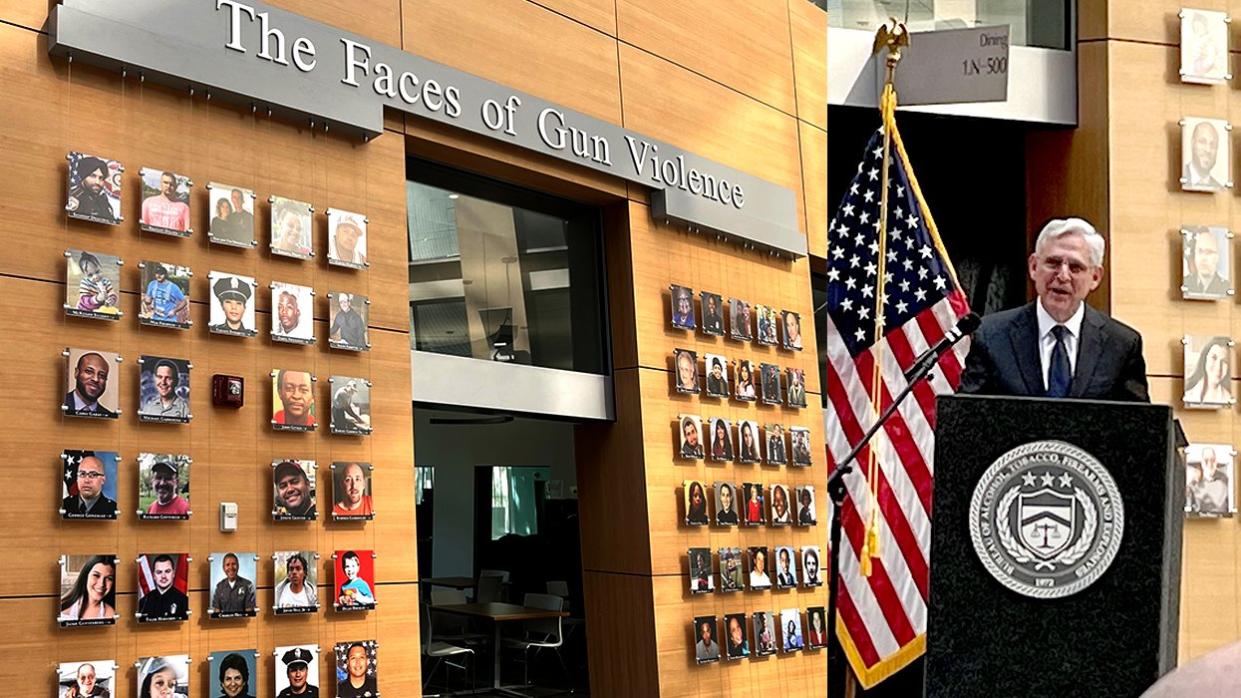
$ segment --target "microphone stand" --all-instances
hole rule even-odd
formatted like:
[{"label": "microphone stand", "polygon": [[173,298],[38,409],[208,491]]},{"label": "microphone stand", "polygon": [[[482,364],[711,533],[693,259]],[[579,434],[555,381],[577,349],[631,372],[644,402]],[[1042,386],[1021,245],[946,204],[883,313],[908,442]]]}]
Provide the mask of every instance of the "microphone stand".
[{"label": "microphone stand", "polygon": [[866,446],[891,417],[920,381],[927,377],[938,364],[938,356],[936,361],[923,364],[918,371],[909,376],[906,386],[901,390],[865,433],[861,439],[839,463],[827,480],[827,491],[833,507],[830,524],[830,583],[826,624],[831,640],[828,645],[828,696],[834,698],[844,696],[844,679],[845,675],[840,641],[836,629],[838,594],[840,579],[839,563],[843,505],[847,494],[844,477],[853,471],[853,463],[862,448]]}]

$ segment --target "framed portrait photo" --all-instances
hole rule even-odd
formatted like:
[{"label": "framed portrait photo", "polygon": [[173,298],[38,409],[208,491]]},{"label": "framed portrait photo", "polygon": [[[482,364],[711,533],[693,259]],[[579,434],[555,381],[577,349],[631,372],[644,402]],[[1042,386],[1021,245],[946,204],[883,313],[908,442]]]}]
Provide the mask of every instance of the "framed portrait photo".
[{"label": "framed portrait photo", "polygon": [[1231,392],[1231,358],[1234,342],[1227,336],[1196,336],[1186,335],[1182,340],[1184,348],[1184,363],[1183,370],[1184,380],[1183,403],[1189,408],[1217,409],[1235,404],[1236,399]]},{"label": "framed portrait photo", "polygon": [[805,408],[807,404],[804,370],[799,368],[786,368],[787,380],[786,404],[790,407],[799,408]]},{"label": "framed portrait photo", "polygon": [[796,514],[796,521],[798,526],[812,526],[817,525],[816,500],[815,489],[813,485],[803,485],[795,488]]},{"label": "framed portrait photo", "polygon": [[685,394],[697,394],[700,390],[697,368],[697,353],[691,350],[676,348],[673,355],[673,361],[675,388],[677,392]]},{"label": "framed portrait photo", "polygon": [[770,524],[774,526],[790,525],[793,521],[792,498],[787,484],[770,484],[769,493],[771,508]]},{"label": "framed portrait photo", "polygon": [[754,590],[766,589],[772,586],[769,574],[768,551],[767,546],[753,546],[748,548],[749,589]]},{"label": "framed portrait photo", "polygon": [[800,351],[803,347],[803,343],[801,331],[801,318],[800,314],[792,311],[781,310],[781,333],[782,345],[784,349]]},{"label": "framed portrait photo", "polygon": [[780,610],[781,651],[787,653],[796,652],[804,649],[804,641],[802,633],[800,609],[794,608]]},{"label": "framed portrait photo", "polygon": [[738,513],[738,497],[735,483],[721,481],[717,481],[713,484],[714,494],[714,516],[715,524],[719,526],[736,526],[741,522]]},{"label": "framed portrait photo", "polygon": [[712,593],[715,588],[711,548],[701,547],[688,548],[689,582],[689,589],[692,594]]},{"label": "framed portrait photo", "polygon": [[747,483],[742,483],[742,522],[748,526],[759,526],[766,524],[766,501],[761,483]]},{"label": "framed portrait photo", "polygon": [[765,611],[760,611],[753,614],[754,630],[754,655],[759,656],[775,655],[777,651],[778,628],[776,628],[776,619],[773,613]]},{"label": "framed portrait photo", "polygon": [[749,656],[750,652],[747,627],[747,619],[744,613],[734,613],[724,615],[724,625],[726,656],[727,660],[738,660]]},{"label": "framed portrait photo", "polygon": [[735,375],[735,399],[742,401],[753,401],[757,400],[757,389],[756,385],[757,381],[753,362],[747,359],[742,359],[737,362],[737,367]]},{"label": "framed portrait photo", "polygon": [[338,209],[328,208],[326,212],[329,230],[328,249],[328,260],[331,265],[360,269],[370,267],[367,258],[367,234],[368,218],[361,214]]},{"label": "framed portrait photo", "polygon": [[755,312],[757,319],[757,331],[755,339],[760,344],[772,346],[778,346],[778,317],[775,309],[770,306],[755,304]]},{"label": "framed portrait photo", "polygon": [[736,592],[745,590],[745,580],[742,549],[738,547],[727,547],[719,549],[718,553],[720,562],[720,592]]},{"label": "framed portrait photo", "polygon": [[693,624],[695,639],[695,656],[698,665],[719,662],[721,653],[718,638],[718,619],[713,616],[700,616],[694,618]]},{"label": "framed portrait photo", "polygon": [[190,613],[188,594],[188,569],[191,559],[187,553],[148,553],[139,555],[137,561],[138,583],[138,601],[135,616],[139,622],[182,622],[188,620]]},{"label": "framed portrait photo", "polygon": [[116,375],[122,357],[112,352],[72,348],[67,348],[61,353],[66,359],[66,392],[61,408],[65,416],[101,419],[117,419],[120,413],[118,381]]},{"label": "framed portrait photo", "polygon": [[1180,122],[1182,133],[1182,174],[1180,180],[1182,191],[1214,192],[1232,186],[1230,163],[1230,125],[1226,120],[1196,117],[1184,117]]},{"label": "framed portrait photo", "polygon": [[336,691],[335,695],[339,698],[376,698],[380,695],[377,686],[377,663],[378,643],[373,640],[363,640],[337,643],[334,647]]},{"label": "framed portrait photo", "polygon": [[682,487],[683,506],[685,513],[685,524],[692,526],[705,526],[709,524],[709,504],[704,486],[699,480],[684,480]]},{"label": "framed portrait photo", "polygon": [[316,492],[316,462],[312,460],[283,459],[272,461],[273,475],[273,505],[272,516],[274,521],[312,521],[317,519]]},{"label": "framed portrait photo", "polygon": [[255,195],[252,189],[214,182],[209,182],[207,186],[209,202],[209,219],[208,238],[211,243],[242,248],[254,248],[257,244],[254,231],[254,211]]},{"label": "framed portrait photo", "polygon": [[139,263],[142,289],[138,317],[140,324],[150,326],[177,329],[188,329],[194,325],[190,315],[190,280],[193,276],[190,268],[172,263],[148,260]]},{"label": "framed portrait photo", "polygon": [[313,309],[314,290],[310,287],[273,280],[270,285],[271,297],[271,340],[277,342],[306,345],[315,344],[315,333]]},{"label": "framed portrait photo", "polygon": [[729,362],[725,356],[714,354],[704,354],[704,367],[706,371],[706,392],[709,396],[726,399],[730,396],[729,383]]},{"label": "framed portrait photo", "polygon": [[117,665],[113,659],[65,662],[59,663],[57,669],[57,698],[73,698],[91,696],[110,696],[115,694]]},{"label": "framed portrait photo", "polygon": [[797,551],[791,546],[779,546],[774,549],[775,572],[777,589],[790,589],[797,587]]},{"label": "framed portrait photo", "polygon": [[746,301],[735,298],[729,298],[729,335],[733,340],[750,342],[753,334],[753,322],[751,305]]},{"label": "framed portrait photo", "polygon": [[208,615],[213,618],[221,619],[256,616],[257,612],[256,587],[258,555],[254,552],[221,551],[211,553],[208,559],[210,566],[210,598],[208,606]]},{"label": "framed portrait photo", "polygon": [[103,625],[115,625],[118,616],[116,609],[116,574],[119,561],[114,554],[74,554],[60,556],[60,593],[57,621],[61,628]]},{"label": "framed portrait photo", "polygon": [[766,428],[766,463],[774,465],[783,465],[787,463],[787,445],[785,439],[783,426],[779,424],[768,424]]},{"label": "framed portrait photo", "polygon": [[155,423],[188,423],[192,417],[190,410],[191,383],[190,376],[193,365],[189,360],[148,355],[143,355],[138,358],[139,372],[139,400],[138,417],[140,421]]},{"label": "framed portrait photo", "polygon": [[301,695],[316,696],[320,695],[320,682],[318,661],[319,649],[317,645],[290,645],[276,647],[274,653],[276,660],[274,668],[275,678],[275,690],[277,696],[296,696]]},{"label": "framed portrait photo", "polygon": [[135,661],[137,690],[136,696],[170,696],[181,698],[190,695],[190,671],[191,657],[186,654],[142,657]]},{"label": "framed portrait photo", "polygon": [[374,609],[376,605],[375,571],[374,564],[375,554],[372,549],[337,550],[333,555],[334,565],[334,608],[338,611],[364,611]]},{"label": "framed portrait photo", "polygon": [[190,502],[190,468],[193,460],[187,455],[171,453],[139,453],[138,468],[139,518],[147,520],[173,520],[188,519],[192,514]]},{"label": "framed portrait photo", "polygon": [[1234,470],[1236,452],[1229,444],[1205,443],[1195,443],[1188,446],[1186,450],[1186,496],[1185,513],[1192,518],[1232,517],[1236,512]]},{"label": "framed portrait photo", "polygon": [[332,292],[327,295],[329,303],[329,344],[330,348],[357,351],[368,351],[371,347],[367,325],[370,300],[364,295],[341,292]]},{"label": "framed portrait photo", "polygon": [[1183,242],[1181,297],[1190,300],[1215,300],[1235,295],[1231,273],[1231,242],[1233,235],[1228,228],[1216,226],[1188,226],[1181,230]]},{"label": "framed portrait photo", "polygon": [[687,287],[674,284],[669,286],[671,302],[671,324],[674,328],[693,331],[697,328],[693,290]]},{"label": "framed portrait photo", "polygon": [[370,435],[372,431],[371,420],[371,382],[365,378],[350,376],[331,376],[328,383],[331,396],[330,430],[332,434],[351,435]]},{"label": "framed portrait photo", "polygon": [[319,554],[311,550],[287,550],[274,552],[272,556],[275,585],[273,596],[273,612],[278,615],[308,613],[316,613],[320,607],[317,591]]},{"label": "framed portrait photo", "polygon": [[218,696],[225,697],[236,696],[240,698],[248,698],[257,695],[257,687],[260,681],[257,671],[258,650],[254,648],[235,650],[225,650],[213,652],[208,656],[210,690],[208,695],[214,698]]},{"label": "framed portrait photo", "polygon": [[144,167],[140,169],[141,192],[142,199],[139,223],[139,227],[142,231],[188,238],[193,233],[190,202],[190,195],[193,184],[189,177],[170,171],[153,169]]},{"label": "framed portrait photo", "polygon": [[69,316],[116,321],[125,314],[119,309],[120,290],[120,268],[123,262],[119,257],[107,254],[76,249],[67,249],[64,254],[66,259],[66,294],[64,306],[65,313]]},{"label": "framed portrait photo", "polygon": [[212,300],[210,309],[209,330],[213,333],[244,337],[253,337],[257,332],[255,318],[254,298],[257,287],[254,278],[222,272],[211,271],[209,275],[209,285],[212,291]]},{"label": "framed portrait photo", "polygon": [[714,461],[729,461],[734,459],[733,440],[731,426],[727,419],[716,417],[711,417],[708,422],[709,427],[708,432],[710,439],[709,451],[710,459]]},{"label": "framed portrait photo", "polygon": [[67,153],[68,167],[67,194],[65,210],[69,218],[114,226],[124,220],[121,210],[123,165],[116,160],[75,151]]},{"label": "framed portrait photo", "polygon": [[812,465],[812,451],[810,447],[810,433],[808,428],[797,426],[791,426],[789,431],[792,448],[792,465],[797,466],[804,467]]},{"label": "framed portrait photo", "polygon": [[697,415],[678,415],[679,457],[683,459],[704,459],[705,453],[701,435],[702,431],[701,418]]},{"label": "framed portrait photo", "polygon": [[806,649],[811,650],[821,649],[827,646],[828,638],[827,634],[824,607],[814,606],[807,608],[806,617],[805,642]]},{"label": "framed portrait photo", "polygon": [[701,329],[704,334],[716,336],[724,336],[723,300],[719,294],[703,291],[700,295],[700,303],[702,311],[702,322]]},{"label": "framed portrait photo", "polygon": [[338,521],[353,521],[372,520],[375,514],[372,497],[372,463],[354,461],[332,462],[331,467],[333,482],[333,496],[332,519]]},{"label": "framed portrait photo", "polygon": [[313,431],[317,425],[317,414],[314,385],[317,379],[311,372],[283,369],[273,369],[270,374],[272,378],[272,414],[271,423],[273,430],[303,432]]},{"label": "framed portrait photo", "polygon": [[760,431],[758,422],[750,420],[739,421],[737,429],[738,434],[736,462],[745,464],[758,463],[762,461],[762,449]]},{"label": "framed portrait photo", "polygon": [[111,451],[75,450],[66,449],[61,453],[62,473],[62,487],[60,512],[61,518],[67,520],[116,519],[118,510],[117,502],[119,453]]},{"label": "framed portrait photo", "polygon": [[823,583],[820,566],[820,550],[818,546],[803,546],[801,549],[802,567],[802,582],[804,587],[809,588],[821,586]]},{"label": "framed portrait photo", "polygon": [[1229,68],[1228,14],[1221,12],[1182,8],[1179,13],[1181,46],[1179,75],[1183,83],[1223,84],[1232,78]]},{"label": "framed portrait photo", "polygon": [[314,257],[312,242],[313,238],[312,224],[313,208],[309,203],[273,195],[268,200],[271,208],[270,217],[270,227],[271,233],[270,248],[271,254],[305,260]]},{"label": "framed portrait photo", "polygon": [[783,403],[783,396],[781,390],[781,373],[778,364],[761,363],[760,373],[761,379],[761,391],[762,403],[770,405],[779,405]]}]

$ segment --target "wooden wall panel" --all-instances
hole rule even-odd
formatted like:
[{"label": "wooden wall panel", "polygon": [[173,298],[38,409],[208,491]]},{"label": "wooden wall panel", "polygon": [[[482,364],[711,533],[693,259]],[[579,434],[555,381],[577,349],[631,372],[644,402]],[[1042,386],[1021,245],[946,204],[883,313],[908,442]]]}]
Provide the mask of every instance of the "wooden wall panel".
[{"label": "wooden wall panel", "polygon": [[[684,0],[674,3],[657,0],[620,0],[617,4],[617,22],[621,41],[672,62],[788,114],[796,113],[790,64],[792,55],[788,9],[784,3],[774,0],[752,3],[740,3],[724,7],[711,0]],[[662,96],[663,90],[652,90],[653,94]],[[696,27],[692,33],[683,30],[690,26]]]},{"label": "wooden wall panel", "polygon": [[805,202],[806,225],[809,255],[826,259],[827,251],[829,205],[826,185],[827,173],[827,133],[804,122],[798,122],[802,159],[803,187]]},{"label": "wooden wall panel", "polygon": [[659,675],[653,640],[655,634],[652,578],[648,576],[619,574],[585,570],[583,575],[584,595],[586,607],[591,694],[598,696],[659,696]]},{"label": "wooden wall panel", "polygon": [[615,37],[617,32],[615,0],[528,0],[528,1],[574,19],[600,32]]},{"label": "wooden wall panel", "polygon": [[0,0],[0,20],[21,27],[38,31],[43,29],[51,6],[57,4],[59,0]]},{"label": "wooden wall panel", "polygon": [[792,34],[793,62],[798,118],[823,130],[827,129],[827,14],[813,3],[796,0],[787,0]]}]

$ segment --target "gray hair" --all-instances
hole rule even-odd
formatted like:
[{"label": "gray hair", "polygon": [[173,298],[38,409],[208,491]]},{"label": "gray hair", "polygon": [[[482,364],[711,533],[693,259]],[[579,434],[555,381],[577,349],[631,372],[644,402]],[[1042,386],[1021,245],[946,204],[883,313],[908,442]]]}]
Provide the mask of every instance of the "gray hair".
[{"label": "gray hair", "polygon": [[1081,218],[1071,217],[1064,219],[1052,219],[1044,226],[1037,237],[1035,245],[1035,254],[1038,255],[1051,240],[1075,233],[1080,234],[1084,239],[1090,251],[1090,260],[1093,267],[1098,267],[1102,265],[1105,251],[1105,240],[1096,230],[1092,224]]}]

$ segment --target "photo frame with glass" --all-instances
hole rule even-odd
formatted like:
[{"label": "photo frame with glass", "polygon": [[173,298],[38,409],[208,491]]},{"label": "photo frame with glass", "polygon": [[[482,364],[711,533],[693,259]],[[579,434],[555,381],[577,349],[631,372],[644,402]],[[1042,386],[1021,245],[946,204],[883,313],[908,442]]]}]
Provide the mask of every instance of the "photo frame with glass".
[{"label": "photo frame with glass", "polygon": [[797,312],[786,310],[780,310],[781,339],[782,347],[787,350],[801,351],[803,347],[803,340],[801,330],[801,315]]},{"label": "photo frame with glass", "polygon": [[713,483],[714,505],[714,521],[717,526],[735,526],[740,524],[740,518],[737,511],[738,503],[737,489],[734,482],[717,481]]},{"label": "photo frame with glass", "polygon": [[694,618],[693,624],[695,643],[695,652],[696,664],[701,665],[720,661],[721,652],[718,637],[718,619],[714,616],[699,616]]},{"label": "photo frame with glass", "polygon": [[180,698],[190,695],[190,673],[191,657],[185,653],[174,655],[141,657],[135,663],[137,696],[169,696]]},{"label": "photo frame with glass", "polygon": [[685,513],[684,521],[687,526],[705,526],[709,524],[709,516],[710,504],[706,494],[706,490],[701,481],[695,480],[684,480],[682,486],[682,502]]},{"label": "photo frame with glass", "polygon": [[254,248],[257,244],[255,237],[255,192],[249,188],[210,181],[207,185],[209,205],[209,214],[208,241],[214,244],[243,248]]},{"label": "photo frame with glass", "polygon": [[752,308],[749,302],[736,298],[729,298],[729,335],[732,340],[747,342],[752,340],[753,333],[753,325]]},{"label": "photo frame with glass", "polygon": [[764,546],[752,546],[747,549],[748,571],[748,587],[752,590],[768,589],[773,585],[769,574],[770,566],[768,558],[768,548]]},{"label": "photo frame with glass", "polygon": [[271,194],[268,199],[270,206],[270,238],[269,247],[272,254],[306,261],[314,256],[313,245],[313,216],[314,208],[309,203]]},{"label": "photo frame with glass", "polygon": [[708,433],[710,440],[708,452],[711,460],[719,462],[730,461],[734,459],[734,450],[731,426],[727,419],[719,417],[711,417],[709,421]]},{"label": "photo frame with glass", "polygon": [[802,467],[807,467],[812,465],[813,458],[810,443],[810,432],[808,428],[797,426],[793,426],[789,428],[792,455],[791,460],[792,465]]},{"label": "photo frame with glass", "polygon": [[1183,298],[1189,300],[1218,300],[1234,295],[1232,275],[1232,242],[1233,234],[1228,228],[1219,226],[1188,226],[1181,229],[1182,241],[1182,275],[1181,290]]},{"label": "photo frame with glass", "polygon": [[720,586],[718,591],[725,592],[738,592],[745,590],[745,578],[742,549],[738,547],[724,547],[718,549]]},{"label": "photo frame with glass", "polygon": [[61,518],[67,520],[90,520],[95,519],[116,520],[118,512],[118,474],[120,454],[112,451],[66,449],[61,453],[62,473],[61,504],[59,511]]},{"label": "photo frame with glass", "polygon": [[762,483],[742,483],[742,501],[740,505],[742,509],[742,520],[745,526],[760,526],[766,524],[766,501]]},{"label": "photo frame with glass", "polygon": [[194,364],[185,359],[147,355],[141,355],[138,360],[139,371],[138,402],[139,406],[137,414],[140,421],[150,423],[187,423],[193,418],[190,411],[191,397],[191,387],[190,374]]},{"label": "photo frame with glass", "polygon": [[702,426],[700,416],[683,414],[677,417],[679,446],[678,453],[681,459],[702,459],[706,456],[702,441]]},{"label": "photo frame with glass", "polygon": [[367,351],[371,348],[368,325],[370,300],[365,295],[337,291],[328,293],[329,313],[328,343],[330,348],[362,352]]},{"label": "photo frame with glass", "polygon": [[272,556],[274,577],[273,612],[278,615],[308,613],[315,613],[320,609],[320,603],[317,592],[319,555],[314,550],[285,550],[274,552]]},{"label": "photo frame with glass", "polygon": [[678,393],[687,394],[696,394],[700,392],[697,364],[697,352],[690,350],[675,347],[673,357],[673,369],[675,389]]},{"label": "photo frame with glass", "polygon": [[688,549],[689,587],[690,593],[696,594],[713,593],[715,588],[711,548],[693,547]]},{"label": "photo frame with glass", "polygon": [[1180,183],[1182,191],[1213,192],[1232,187],[1230,155],[1231,151],[1230,138],[1231,125],[1227,120],[1198,117],[1185,117],[1180,121],[1181,131],[1181,172]]},{"label": "photo frame with glass", "polygon": [[315,344],[314,299],[315,293],[311,287],[278,281],[271,281],[270,286],[272,312],[270,334],[272,341],[276,342],[305,345]]},{"label": "photo frame with glass", "polygon": [[805,408],[807,404],[804,370],[800,368],[786,368],[786,382],[787,386],[786,397],[786,403],[789,407],[800,408]]},{"label": "photo frame with glass", "polygon": [[1180,21],[1180,61],[1179,74],[1182,82],[1204,84],[1223,84],[1232,79],[1229,64],[1229,26],[1230,18],[1226,12],[1182,8],[1178,14]]},{"label": "photo frame with glass", "polygon": [[757,381],[753,361],[746,359],[742,359],[737,362],[735,374],[735,399],[742,401],[757,401]]},{"label": "photo frame with glass", "polygon": [[719,294],[706,291],[702,291],[700,295],[700,305],[702,313],[701,331],[705,334],[715,336],[724,336],[724,325],[723,302]]},{"label": "photo frame with glass", "polygon": [[1210,443],[1192,443],[1186,449],[1186,486],[1185,513],[1190,518],[1208,518],[1231,517],[1236,514],[1235,481],[1235,467],[1236,452],[1230,444]]},{"label": "photo frame with glass", "polygon": [[276,696],[296,696],[301,695],[316,696],[320,695],[319,654],[319,645],[288,645],[276,647],[273,653],[276,660],[273,667]]},{"label": "photo frame with glass", "polygon": [[738,660],[749,656],[750,650],[748,638],[747,619],[745,613],[734,613],[724,615],[724,633],[725,655],[728,660]]},{"label": "photo frame with glass", "polygon": [[336,691],[335,695],[339,698],[378,698],[379,692],[377,684],[378,676],[378,642],[371,640],[337,642],[334,647]]},{"label": "photo frame with glass", "polygon": [[372,434],[371,417],[371,381],[360,376],[329,376],[329,389],[331,397],[330,430],[331,434],[365,436]]},{"label": "photo frame with glass", "polygon": [[93,696],[111,696],[116,694],[116,675],[118,667],[113,659],[97,659],[95,660],[62,662],[57,665],[57,698],[75,698]]},{"label": "photo frame with glass", "polygon": [[208,695],[212,697],[230,698],[234,696],[238,698],[250,698],[258,694],[259,675],[257,669],[258,650],[253,648],[234,650],[225,650],[213,652],[208,657],[208,679],[211,687]]},{"label": "photo frame with glass", "polygon": [[802,585],[806,588],[812,588],[824,585],[823,584],[822,572],[820,564],[820,550],[819,546],[802,546],[801,553]]},{"label": "photo frame with glass", "polygon": [[806,616],[805,643],[806,649],[813,650],[825,648],[828,642],[828,634],[826,628],[826,615],[824,607],[812,606],[807,608]]},{"label": "photo frame with glass", "polygon": [[781,372],[778,364],[760,363],[761,391],[761,398],[763,403],[769,405],[779,405],[783,403],[783,397],[781,389]]},{"label": "photo frame with glass", "polygon": [[191,195],[193,184],[189,177],[170,171],[142,167],[140,173],[141,195],[142,199],[139,222],[140,231],[180,237],[189,237],[193,234],[192,220]]},{"label": "photo frame with glass", "polygon": [[315,460],[297,459],[276,459],[272,461],[273,481],[273,502],[272,515],[273,521],[317,521],[316,488],[316,464]]},{"label": "photo frame with glass", "polygon": [[333,481],[333,496],[332,517],[333,521],[363,521],[372,520],[375,515],[373,503],[372,474],[372,465],[368,462],[352,461],[332,462],[330,467]]},{"label": "photo frame with glass", "polygon": [[693,290],[688,287],[673,284],[669,286],[670,292],[670,308],[671,326],[678,329],[693,331],[697,328]]},{"label": "photo frame with glass", "polygon": [[254,337],[257,333],[255,315],[255,298],[257,286],[254,278],[225,272],[211,271],[209,275],[209,284],[212,294],[209,321],[209,329],[211,333],[242,337]]},{"label": "photo frame with glass", "polygon": [[757,328],[755,340],[759,344],[771,346],[778,346],[779,322],[777,311],[768,305],[755,304],[755,309]]},{"label": "photo frame with glass", "polygon": [[316,378],[312,372],[287,369],[275,369],[270,372],[272,380],[272,415],[270,421],[273,430],[278,431],[303,432],[313,431],[318,425],[315,389]]},{"label": "photo frame with glass", "polygon": [[139,623],[180,622],[187,621],[191,613],[188,595],[188,569],[192,559],[186,552],[140,554],[137,559],[138,598],[135,616]]},{"label": "photo frame with glass", "polygon": [[119,617],[116,608],[116,584],[119,561],[115,554],[70,554],[60,556],[60,595],[58,604],[57,623],[61,628],[106,625],[114,625]]},{"label": "photo frame with glass", "polygon": [[375,555],[374,550],[366,549],[337,550],[333,555],[334,567],[334,607],[336,611],[349,612],[373,610],[376,606]]},{"label": "photo frame with glass", "polygon": [[167,262],[144,260],[139,265],[142,289],[138,316],[139,323],[148,326],[175,329],[188,329],[194,325],[190,315],[190,281],[193,275],[190,267]]},{"label": "photo frame with glass", "polygon": [[788,486],[784,484],[776,483],[769,486],[770,505],[771,509],[769,523],[774,526],[784,526],[789,525],[794,521],[793,508],[793,503]]},{"label": "photo frame with glass", "polygon": [[816,498],[815,487],[811,485],[802,485],[795,488],[796,514],[796,522],[798,526],[817,526]]},{"label": "photo frame with glass", "polygon": [[1226,336],[1187,335],[1182,339],[1184,363],[1183,367],[1184,383],[1182,400],[1185,408],[1218,409],[1235,404],[1236,400],[1232,392],[1230,370],[1234,341]]},{"label": "photo frame with glass", "polygon": [[368,228],[369,220],[365,215],[335,208],[328,208],[326,212],[329,232],[328,241],[328,261],[330,265],[359,269],[364,269],[370,266],[367,257]]},{"label": "photo frame with glass", "polygon": [[773,552],[775,571],[776,587],[780,589],[789,589],[796,588],[798,584],[797,567],[798,556],[796,550],[790,546],[777,546]]},{"label": "photo frame with glass", "polygon": [[121,291],[120,270],[123,262],[118,256],[78,249],[67,249],[64,253],[66,260],[66,280],[64,310],[67,316],[115,321],[124,316],[119,304]]},{"label": "photo frame with glass", "polygon": [[138,518],[145,520],[188,520],[192,514],[190,499],[190,470],[193,461],[187,454],[142,452],[137,457],[138,497]]},{"label": "photo frame with glass", "polygon": [[788,653],[801,651],[804,647],[804,639],[802,633],[800,609],[795,608],[781,609],[780,618],[781,652]]},{"label": "photo frame with glass", "polygon": [[125,168],[120,162],[106,157],[93,155],[77,151],[70,151],[66,156],[68,163],[65,211],[69,218],[107,225],[117,225],[125,219],[122,213],[122,174]]},{"label": "photo frame with glass", "polygon": [[738,423],[737,429],[736,462],[744,464],[760,463],[762,459],[762,451],[761,434],[758,422],[751,420],[743,420]]},{"label": "photo frame with glass", "polygon": [[729,362],[723,355],[704,353],[704,368],[706,372],[705,387],[708,396],[726,399],[730,396],[729,379]]},{"label": "photo frame with glass", "polygon": [[96,419],[117,419],[121,412],[119,405],[119,365],[123,359],[115,352],[68,347],[61,352],[65,359],[66,391],[61,407],[62,413],[66,416]]},{"label": "photo frame with glass", "polygon": [[210,569],[209,597],[207,613],[212,619],[224,619],[256,616],[257,612],[256,588],[258,555],[254,552],[237,552],[231,551],[211,552],[208,558]]},{"label": "photo frame with glass", "polygon": [[776,625],[776,619],[773,613],[766,611],[753,612],[754,636],[753,655],[758,656],[767,656],[776,654],[777,648],[778,629]]},{"label": "photo frame with glass", "polygon": [[768,424],[765,431],[766,435],[765,441],[766,449],[766,463],[774,465],[783,465],[788,462],[787,453],[787,446],[784,434],[784,429],[782,425],[778,424]]}]

